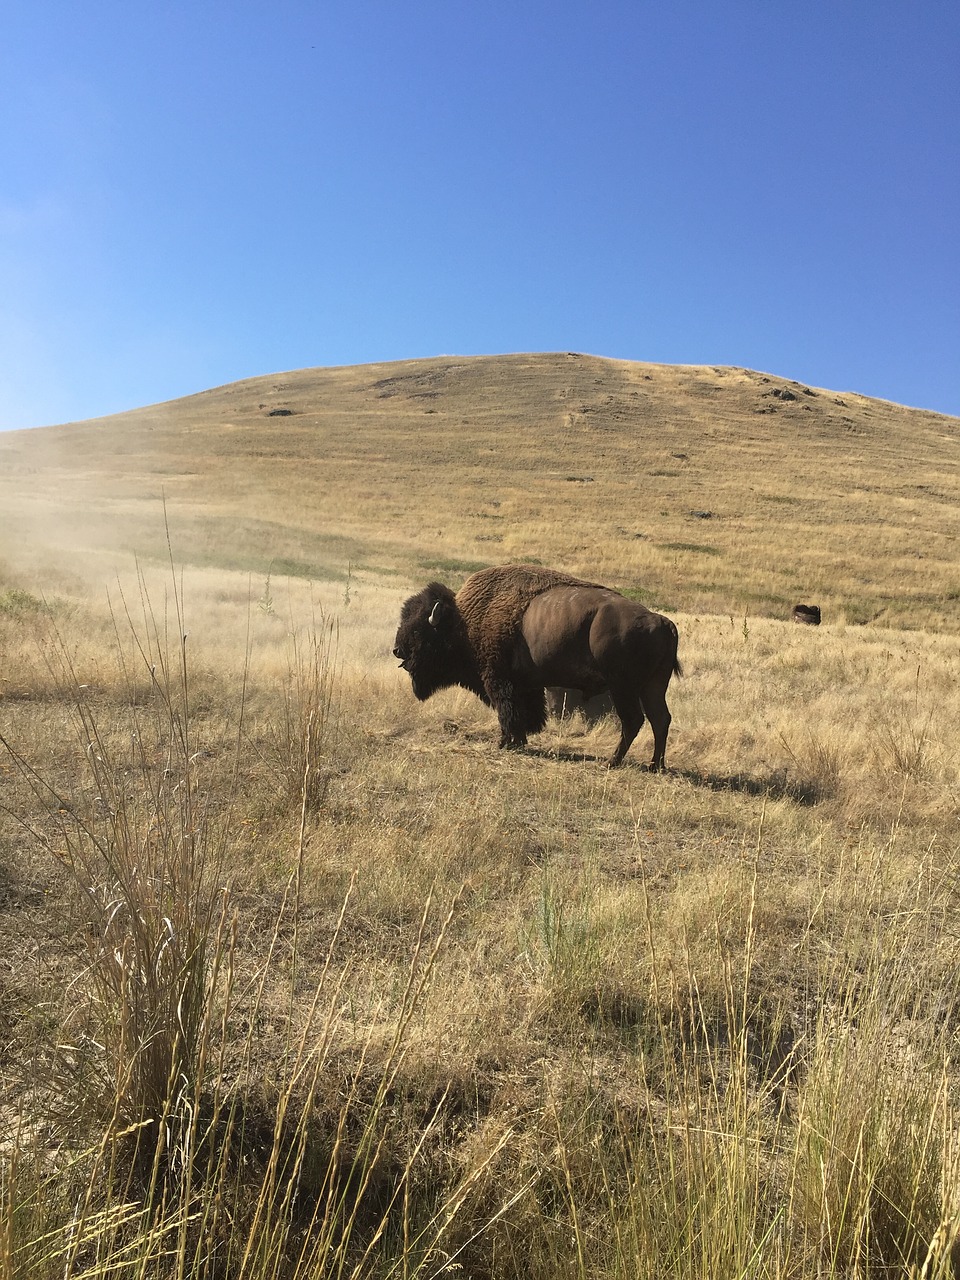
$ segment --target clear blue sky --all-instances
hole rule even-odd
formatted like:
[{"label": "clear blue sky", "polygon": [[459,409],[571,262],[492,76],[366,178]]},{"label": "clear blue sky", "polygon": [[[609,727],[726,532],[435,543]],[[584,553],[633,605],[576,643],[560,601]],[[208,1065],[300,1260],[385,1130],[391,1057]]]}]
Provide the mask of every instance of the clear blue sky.
[{"label": "clear blue sky", "polygon": [[34,426],[133,408],[263,372],[435,355],[569,349],[636,360],[746,365],[812,383],[960,414],[960,3],[956,0],[590,0],[270,0],[9,0],[0,41],[0,427]]}]

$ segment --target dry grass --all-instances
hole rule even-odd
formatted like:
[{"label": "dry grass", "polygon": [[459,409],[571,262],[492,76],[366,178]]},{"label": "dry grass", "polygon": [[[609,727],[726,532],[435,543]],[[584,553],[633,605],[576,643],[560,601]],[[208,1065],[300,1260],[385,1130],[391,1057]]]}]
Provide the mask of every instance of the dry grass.
[{"label": "dry grass", "polygon": [[[324,583],[276,571],[217,567],[229,537],[200,566],[202,538],[229,485],[307,543],[338,511],[277,504],[263,469],[241,484],[244,457],[209,478],[196,455],[196,522],[169,526],[186,571],[121,556],[119,579],[100,550],[52,560],[44,537],[5,547],[0,592],[0,884],[7,961],[0,972],[3,1176],[0,1180],[0,1275],[630,1277],[954,1276],[958,1264],[957,963],[960,664],[954,639],[935,628],[891,630],[834,619],[816,630],[724,608],[676,574],[684,679],[674,684],[667,775],[644,771],[645,733],[620,772],[600,767],[616,733],[611,723],[552,722],[526,755],[498,753],[492,712],[457,690],[417,705],[389,653],[400,602],[417,578],[386,574],[438,555],[428,528],[401,547],[392,523],[422,491],[395,490],[377,522],[352,490],[339,512],[350,555]],[[598,518],[585,484],[554,521],[543,489],[515,495],[510,538],[540,530],[551,549]],[[132,434],[127,457],[87,455],[106,513],[97,540],[121,508],[146,522],[146,506],[129,498],[153,457]],[[452,465],[443,554],[470,549],[473,505],[452,503],[467,473]],[[779,586],[745,547],[739,587],[757,598]],[[323,413],[344,416],[357,371],[335,371]],[[724,426],[704,395],[684,449]],[[602,520],[593,559],[556,561],[584,571],[611,554]],[[828,579],[833,542],[810,543],[809,562]],[[896,567],[874,561],[875,591],[895,595]],[[486,399],[471,382],[479,422],[510,383],[500,380]],[[888,535],[865,526],[850,563]],[[777,520],[756,532],[777,548],[788,529]],[[396,466],[402,480],[407,419],[399,413]],[[759,376],[729,373],[735,385],[758,392]],[[369,451],[387,448],[361,413]],[[880,447],[869,465],[897,471]],[[918,516],[937,526],[933,501]]]},{"label": "dry grass", "polygon": [[743,369],[650,365],[559,354],[436,360],[299,372],[259,378],[108,419],[0,437],[0,499],[13,527],[28,532],[22,548],[5,551],[27,590],[40,568],[68,590],[79,580],[101,582],[132,556],[165,556],[159,499],[166,494],[181,558],[196,566],[241,570],[262,583],[269,573],[344,582],[350,566],[412,578],[462,574],[483,565],[532,558],[645,594],[666,609],[785,617],[797,600],[817,600],[831,621],[960,630],[955,512],[960,498],[960,432],[957,420],[854,395],[807,387]]}]

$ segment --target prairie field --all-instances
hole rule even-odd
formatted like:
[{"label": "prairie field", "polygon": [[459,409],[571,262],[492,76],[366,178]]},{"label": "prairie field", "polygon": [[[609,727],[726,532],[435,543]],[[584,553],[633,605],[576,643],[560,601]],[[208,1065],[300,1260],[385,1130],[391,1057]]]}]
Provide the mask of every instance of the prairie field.
[{"label": "prairie field", "polygon": [[[0,1055],[0,1277],[538,1278],[954,1277],[960,1273],[960,650],[960,421],[745,370],[629,364],[569,354],[433,361],[272,375],[109,419],[0,436]],[[618,736],[615,720],[554,719],[523,753],[498,751],[494,712],[460,689],[417,703],[391,652],[401,601],[434,577],[457,587],[474,568],[535,560],[617,586],[677,621],[684,674],[667,692],[673,717],[665,774],[649,773],[647,726],[619,770],[603,766]],[[818,629],[789,622],[796,601],[822,606]]]}]

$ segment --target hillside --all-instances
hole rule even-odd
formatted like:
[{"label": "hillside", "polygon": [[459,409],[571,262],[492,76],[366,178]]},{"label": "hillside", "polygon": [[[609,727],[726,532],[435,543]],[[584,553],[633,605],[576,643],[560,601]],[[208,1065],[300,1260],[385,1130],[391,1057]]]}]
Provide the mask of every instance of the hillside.
[{"label": "hillside", "polygon": [[633,590],[667,609],[785,617],[795,600],[817,600],[830,620],[959,630],[960,420],[847,393],[813,388],[747,369],[627,363],[570,353],[426,360],[332,369],[312,369],[255,378],[112,417],[0,436],[0,496],[9,529],[1,554],[20,587],[54,574],[67,591],[74,575],[109,573],[114,563],[166,555],[161,503],[165,499],[176,559],[251,574],[341,580],[349,574],[398,575],[402,583],[436,575],[454,581],[476,566],[532,558]]},{"label": "hillside", "polygon": [[[0,437],[0,1277],[184,1280],[437,1280],[819,1280],[960,1275],[960,853],[958,421],[742,370],[675,368],[546,354],[306,371],[247,381],[116,417]],[[650,773],[648,725],[618,770],[604,768],[618,734],[613,720],[552,719],[523,752],[500,751],[495,713],[461,688],[418,702],[390,650],[403,598],[430,576],[456,582],[475,564],[531,557],[621,585],[667,609],[679,628],[684,677],[671,681],[667,772]],[[794,600],[818,601],[825,624],[815,631],[786,621]]]}]

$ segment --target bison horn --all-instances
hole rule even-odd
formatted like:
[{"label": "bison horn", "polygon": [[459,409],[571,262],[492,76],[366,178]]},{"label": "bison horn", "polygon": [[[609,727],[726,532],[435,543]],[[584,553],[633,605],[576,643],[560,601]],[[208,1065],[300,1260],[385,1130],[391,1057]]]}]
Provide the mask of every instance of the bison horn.
[{"label": "bison horn", "polygon": [[434,605],[428,619],[428,623],[432,626],[436,627],[439,623],[439,612],[441,605],[441,601],[437,600]]}]

